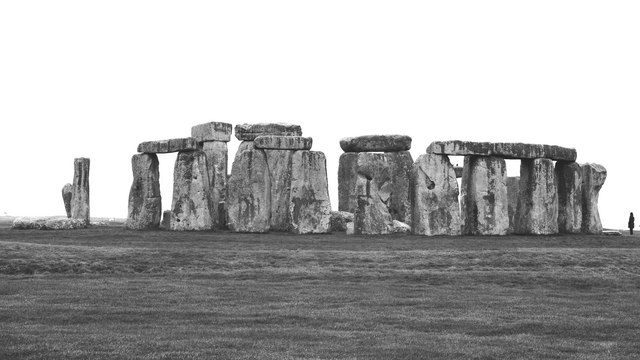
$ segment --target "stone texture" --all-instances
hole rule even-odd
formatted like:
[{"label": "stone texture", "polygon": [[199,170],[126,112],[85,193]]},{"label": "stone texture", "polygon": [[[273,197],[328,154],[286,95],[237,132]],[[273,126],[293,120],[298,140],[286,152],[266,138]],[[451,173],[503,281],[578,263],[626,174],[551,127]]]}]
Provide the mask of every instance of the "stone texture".
[{"label": "stone texture", "polygon": [[270,208],[270,229],[276,231],[289,231],[291,227],[290,202],[292,175],[292,160],[294,152],[289,150],[262,150],[266,156],[267,164],[267,168],[270,174]]},{"label": "stone texture", "polygon": [[62,191],[62,196],[65,209],[67,217],[71,219],[71,202],[73,191],[73,185],[69,183],[68,183],[63,186]]},{"label": "stone texture", "polygon": [[454,140],[452,141],[440,141],[432,142],[427,149],[427,153],[432,153],[448,155],[465,155],[494,156],[509,159],[523,159],[546,158],[554,160],[571,161],[575,161],[577,154],[575,149],[562,147],[553,145],[528,144],[520,143],[505,143],[475,142]]},{"label": "stone texture", "polygon": [[462,233],[466,235],[506,235],[509,227],[508,212],[508,204],[506,182],[506,166],[504,158],[483,156],[466,156],[464,161],[464,173],[462,178],[461,197],[461,207]]},{"label": "stone texture", "polygon": [[255,148],[260,149],[289,150],[310,150],[313,142],[311,137],[292,136],[266,135],[262,135],[255,138],[254,143]]},{"label": "stone texture", "polygon": [[354,229],[354,234],[387,234],[392,232],[392,217],[388,210],[388,206],[391,195],[392,188],[389,163],[387,158],[384,154],[374,153],[359,153],[357,161],[357,179],[356,184],[357,208],[355,212]]},{"label": "stone texture", "polygon": [[574,162],[565,162],[557,161],[555,168],[555,174],[557,183],[558,199],[558,229],[560,233],[580,233],[582,230],[582,170],[579,164]]},{"label": "stone texture", "polygon": [[413,166],[411,181],[413,212],[412,222],[413,233],[421,235],[461,235],[461,223],[458,199],[459,191],[455,170],[446,155],[430,154],[424,154],[419,156]]},{"label": "stone texture", "polygon": [[354,219],[354,214],[350,212],[340,211],[332,211],[330,217],[330,223],[329,228],[331,232],[346,232],[348,227],[348,223],[353,223]]},{"label": "stone texture", "polygon": [[554,165],[552,159],[525,159],[521,160],[518,203],[515,218],[515,232],[519,234],[548,235],[558,233],[558,201]]},{"label": "stone texture", "polygon": [[260,150],[245,150],[240,155],[237,161],[233,164],[228,184],[227,205],[227,225],[230,230],[236,232],[244,232],[263,233],[269,231],[270,225],[271,198],[270,193],[270,176],[264,151]]},{"label": "stone texture", "polygon": [[301,136],[302,134],[301,126],[292,124],[282,123],[259,123],[255,124],[239,124],[235,126],[235,135],[238,140],[247,141],[252,141],[257,137],[263,135],[271,135],[294,136]]},{"label": "stone texture", "polygon": [[164,212],[163,210],[162,220],[160,224],[160,228],[164,230],[170,230],[171,218],[171,210],[165,210]]},{"label": "stone texture", "polygon": [[351,137],[340,139],[340,145],[344,152],[389,152],[406,151],[410,150],[412,141],[411,137],[404,135],[365,135],[367,136]]},{"label": "stone texture", "polygon": [[515,233],[515,225],[516,219],[515,217],[519,195],[519,187],[520,177],[508,177],[507,180],[508,211],[509,223],[509,228],[508,233]]},{"label": "stone texture", "polygon": [[354,213],[357,208],[357,196],[356,192],[357,174],[357,165],[359,153],[342,153],[339,159],[338,178],[338,210],[348,212]]},{"label": "stone texture", "polygon": [[607,171],[602,165],[587,163],[581,165],[582,171],[582,214],[583,218],[582,223],[582,232],[589,234],[599,234],[603,232],[601,221],[598,209],[598,203],[599,193],[606,180],[607,175]]},{"label": "stone texture", "polygon": [[169,153],[176,152],[193,150],[197,150],[197,146],[198,144],[195,138],[190,137],[188,138],[181,138],[166,140],[152,141],[144,142],[139,144],[137,150],[140,153]]},{"label": "stone texture", "polygon": [[82,219],[76,219],[64,217],[20,217],[13,220],[12,225],[12,229],[23,230],[35,229],[36,230],[65,230],[86,228],[90,225]]},{"label": "stone texture", "polygon": [[390,200],[388,204],[388,208],[391,215],[394,220],[398,220],[411,226],[412,222],[412,210],[410,192],[410,188],[411,176],[413,168],[413,159],[409,151],[401,151],[399,152],[389,152],[385,154],[390,167],[389,173],[391,178],[392,190]]},{"label": "stone texture", "polygon": [[291,231],[297,234],[322,233],[328,233],[331,213],[331,205],[329,196],[326,166],[326,159],[324,153],[313,151],[304,150],[293,153],[292,164],[290,204]]},{"label": "stone texture", "polygon": [[239,145],[233,160],[232,167],[239,159],[243,151],[248,150],[256,150],[255,145],[253,141],[242,141]]},{"label": "stone texture", "polygon": [[159,177],[159,162],[156,154],[137,154],[132,157],[132,164],[133,182],[130,189],[128,204],[128,217],[125,223],[125,228],[136,230],[157,229],[160,224],[162,212],[162,208]]},{"label": "stone texture", "polygon": [[211,196],[213,205],[219,209],[215,212],[219,215],[214,220],[214,228],[218,229],[223,228],[226,221],[220,219],[220,203],[226,201],[227,185],[227,176],[228,148],[226,142],[218,141],[207,141],[202,144],[202,150],[205,154],[207,162],[207,167],[209,175],[211,190]]},{"label": "stone texture", "polygon": [[407,234],[411,233],[412,229],[411,226],[403,222],[397,220],[393,220],[392,223],[392,233],[399,234]]},{"label": "stone texture", "polygon": [[228,123],[220,122],[210,122],[202,124],[196,125],[191,128],[191,137],[196,139],[197,142],[219,141],[224,142],[229,142],[231,138],[232,130],[232,125]]},{"label": "stone texture", "polygon": [[74,161],[74,175],[71,202],[71,218],[85,221],[88,226],[90,223],[90,195],[89,182],[90,158],[76,158]]},{"label": "stone texture", "polygon": [[170,226],[171,230],[187,231],[188,230],[209,230],[213,229],[214,223],[213,219],[217,216],[217,208],[213,206],[211,195],[210,183],[206,161],[206,154],[202,151],[186,151],[178,153],[174,169],[174,177],[172,206]]}]

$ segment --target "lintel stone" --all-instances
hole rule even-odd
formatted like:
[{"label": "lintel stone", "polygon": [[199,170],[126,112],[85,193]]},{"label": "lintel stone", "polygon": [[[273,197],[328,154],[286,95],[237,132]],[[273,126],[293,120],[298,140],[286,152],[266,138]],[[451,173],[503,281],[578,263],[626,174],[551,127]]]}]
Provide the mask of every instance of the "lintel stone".
[{"label": "lintel stone", "polygon": [[221,122],[210,122],[202,124],[196,125],[191,128],[191,136],[199,142],[212,141],[216,141],[229,142],[231,137],[232,129],[232,124]]},{"label": "lintel stone", "polygon": [[393,152],[406,151],[410,150],[412,141],[411,137],[404,135],[366,135],[364,136],[344,138],[340,140],[340,146],[344,152]]},{"label": "lintel stone", "polygon": [[153,141],[144,142],[139,144],[137,150],[140,153],[169,153],[176,152],[193,150],[197,150],[197,143],[196,139],[192,137],[186,138],[181,138],[165,140]]},{"label": "lintel stone", "polygon": [[239,124],[235,126],[235,135],[238,140],[245,141],[253,141],[257,137],[263,135],[272,135],[295,136],[302,136],[302,131],[301,126],[287,123],[258,123],[256,124]]},{"label": "lintel stone", "polygon": [[575,149],[562,147],[554,145],[549,145],[518,143],[499,143],[452,140],[453,141],[437,141],[430,144],[427,149],[427,153],[431,153],[458,156],[465,155],[492,156],[501,157],[507,159],[525,159],[546,158],[554,160],[567,161],[574,161],[577,157],[577,153]]}]

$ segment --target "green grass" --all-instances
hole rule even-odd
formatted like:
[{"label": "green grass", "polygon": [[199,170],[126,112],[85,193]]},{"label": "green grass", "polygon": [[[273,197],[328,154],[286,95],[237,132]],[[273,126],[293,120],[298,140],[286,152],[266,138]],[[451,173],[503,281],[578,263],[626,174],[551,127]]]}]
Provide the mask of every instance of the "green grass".
[{"label": "green grass", "polygon": [[262,235],[202,232],[133,232],[114,227],[96,227],[84,230],[62,231],[0,230],[0,359],[75,359],[163,359],[235,358],[246,359],[418,359],[429,358],[458,359],[611,359],[638,358],[640,344],[640,237],[573,236],[495,237],[346,236],[342,235],[298,236],[277,233]]}]

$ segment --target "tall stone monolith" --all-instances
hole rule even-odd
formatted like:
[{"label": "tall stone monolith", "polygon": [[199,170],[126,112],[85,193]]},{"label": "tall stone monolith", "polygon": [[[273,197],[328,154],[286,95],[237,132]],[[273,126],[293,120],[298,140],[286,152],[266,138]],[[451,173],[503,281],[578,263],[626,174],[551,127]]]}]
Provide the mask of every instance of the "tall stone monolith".
[{"label": "tall stone monolith", "polygon": [[290,150],[273,150],[263,150],[266,156],[267,167],[270,174],[270,194],[271,198],[270,202],[271,206],[270,213],[270,229],[276,231],[289,231],[291,226],[291,217],[289,209],[290,202],[292,175],[292,159],[295,151]]},{"label": "tall stone monolith", "polygon": [[515,232],[519,234],[550,235],[558,233],[558,201],[554,166],[553,159],[538,158],[536,159],[521,159],[518,203],[515,217],[516,221],[515,228]]},{"label": "tall stone monolith", "polygon": [[508,233],[513,234],[515,231],[515,223],[516,219],[515,216],[516,213],[519,194],[519,185],[520,177],[507,177],[507,186],[508,206],[509,228]]},{"label": "tall stone monolith", "polygon": [[[206,156],[211,189],[212,202],[217,209],[216,214],[221,210],[219,204],[222,202],[226,201],[227,187],[227,175],[228,149],[227,142],[219,141],[207,141],[202,143],[202,150]],[[217,228],[224,227],[224,220],[221,221],[220,216],[216,216],[214,220],[214,227]]]},{"label": "tall stone monolith", "polygon": [[71,218],[83,220],[88,226],[90,223],[90,201],[89,182],[90,158],[76,158],[74,161],[74,172],[73,187],[71,201]]},{"label": "tall stone monolith", "polygon": [[574,162],[558,161],[555,167],[555,174],[557,183],[558,197],[558,229],[560,233],[578,233],[582,232],[582,170],[579,164]]},{"label": "tall stone monolith", "polygon": [[587,163],[581,165],[582,171],[582,214],[583,218],[582,225],[582,232],[589,234],[598,234],[602,233],[603,229],[598,209],[598,203],[599,193],[607,177],[607,171],[603,165]]},{"label": "tall stone monolith", "polygon": [[355,191],[357,179],[357,165],[359,153],[353,152],[342,153],[339,159],[338,178],[338,207],[339,211],[354,213],[358,206],[357,203],[357,195]]},{"label": "tall stone monolith", "polygon": [[174,177],[172,207],[172,213],[170,225],[171,230],[209,230],[213,229],[214,223],[214,219],[217,215],[217,207],[214,207],[212,200],[210,183],[206,160],[206,154],[202,151],[197,150],[195,151],[183,151],[178,153],[174,169]]},{"label": "tall stone monolith", "polygon": [[384,154],[376,153],[360,153],[357,160],[357,176],[356,185],[357,207],[355,212],[354,229],[354,234],[387,234],[392,232],[393,227],[391,214],[389,213],[388,206],[391,197],[392,187],[389,162],[387,158]]},{"label": "tall stone monolith", "polygon": [[450,162],[448,156],[435,154],[421,154],[413,165],[411,180],[411,196],[413,209],[412,222],[412,233],[420,235],[460,235],[461,229],[460,210],[458,200],[459,191],[455,169]]},{"label": "tall stone monolith", "polygon": [[292,158],[289,214],[290,212],[291,231],[298,234],[321,233],[325,233],[329,232],[329,228],[331,213],[331,206],[329,196],[326,166],[326,159],[324,153],[315,151],[301,150],[294,153]]},{"label": "tall stone monolith", "polygon": [[63,186],[62,191],[62,196],[67,218],[71,218],[71,200],[73,193],[73,185],[69,183],[68,183]]},{"label": "tall stone monolith", "polygon": [[508,203],[506,183],[506,164],[503,158],[488,156],[465,156],[461,194],[461,218],[463,226],[462,233],[466,235],[506,235],[509,227],[508,210]]},{"label": "tall stone monolith", "polygon": [[162,209],[159,178],[159,162],[156,154],[137,154],[132,157],[132,164],[133,182],[130,189],[128,205],[128,217],[125,223],[125,227],[129,229],[138,230],[157,229],[161,223]]},{"label": "tall stone monolith", "polygon": [[393,219],[411,225],[412,223],[412,211],[410,195],[410,182],[414,161],[409,151],[401,151],[397,152],[385,152],[390,168],[390,175],[393,188],[388,206],[389,211]]}]

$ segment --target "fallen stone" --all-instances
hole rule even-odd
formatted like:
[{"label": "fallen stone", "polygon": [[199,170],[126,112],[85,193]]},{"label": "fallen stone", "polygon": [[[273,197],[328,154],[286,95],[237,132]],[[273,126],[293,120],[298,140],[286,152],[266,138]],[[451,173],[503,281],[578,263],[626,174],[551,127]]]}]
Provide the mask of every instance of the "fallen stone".
[{"label": "fallen stone", "polygon": [[406,151],[410,150],[412,141],[411,137],[404,135],[368,135],[364,136],[343,138],[340,142],[340,146],[344,152],[389,152]]},{"label": "fallen stone", "polygon": [[188,138],[181,138],[166,140],[152,141],[144,142],[139,144],[137,150],[140,153],[169,153],[193,150],[198,150],[198,143],[195,138],[190,137]]},{"label": "fallen stone", "polygon": [[392,190],[388,205],[388,209],[393,219],[411,225],[412,223],[412,210],[410,192],[410,188],[411,176],[413,168],[413,159],[409,151],[401,151],[399,152],[389,152],[385,154],[390,167],[389,171]]},{"label": "fallen stone", "polygon": [[598,209],[598,203],[599,193],[607,177],[607,171],[602,165],[586,163],[581,165],[582,171],[582,214],[583,218],[582,223],[582,232],[588,234],[599,234],[603,232],[601,221]]},{"label": "fallen stone", "polygon": [[71,218],[83,220],[88,226],[90,223],[90,195],[89,182],[90,158],[76,158],[74,161],[74,175],[71,202]]},{"label": "fallen stone", "polygon": [[419,156],[413,165],[412,176],[412,201],[413,207],[412,228],[414,234],[425,235],[461,235],[461,223],[458,199],[459,191],[455,171],[449,160],[448,156],[435,154],[424,154]]},{"label": "fallen stone", "polygon": [[392,223],[392,233],[399,234],[407,234],[411,233],[412,229],[410,225],[407,224],[397,220],[393,220]]},{"label": "fallen stone", "polygon": [[137,154],[132,156],[132,161],[133,182],[130,189],[128,204],[128,217],[125,223],[126,229],[139,230],[157,229],[160,224],[162,212],[162,208],[159,178],[159,162],[156,154]]},{"label": "fallen stone", "polygon": [[[227,188],[227,176],[228,148],[226,142],[218,141],[207,141],[202,144],[202,150],[205,154],[207,162],[207,166],[210,182],[212,203],[215,205],[226,200]],[[220,221],[220,215],[214,219],[214,228],[221,228],[223,222]],[[216,213],[220,213],[219,208]]]},{"label": "fallen stone", "polygon": [[291,232],[298,234],[309,234],[328,233],[331,213],[331,206],[329,196],[326,166],[326,159],[324,153],[313,151],[304,150],[293,153],[292,164],[290,204],[289,210],[291,221]]},{"label": "fallen stone", "polygon": [[301,126],[292,124],[282,123],[259,123],[255,124],[239,124],[235,126],[235,135],[238,140],[248,141],[252,141],[257,137],[263,135],[271,135],[294,136],[301,136],[302,134]]},{"label": "fallen stone", "polygon": [[185,231],[194,230],[209,230],[213,229],[214,223],[213,219],[217,217],[217,206],[214,207],[211,196],[210,182],[206,162],[206,154],[202,151],[186,151],[178,153],[174,169],[174,178],[171,217],[170,226],[171,230]]},{"label": "fallen stone", "polygon": [[232,130],[232,125],[228,123],[220,122],[210,122],[202,124],[196,125],[191,128],[191,137],[196,139],[197,142],[219,141],[224,142],[229,142],[231,138]]},{"label": "fallen stone", "polygon": [[552,159],[525,159],[521,161],[518,202],[515,217],[515,232],[519,234],[546,235],[554,234],[558,233],[558,201],[554,165]]},{"label": "fallen stone", "polygon": [[255,148],[260,149],[289,150],[310,150],[312,146],[312,138],[308,137],[296,136],[265,135],[261,135],[255,138],[254,143]]},{"label": "fallen stone", "polygon": [[341,211],[332,211],[330,217],[329,226],[330,232],[346,232],[349,223],[353,223],[354,219],[354,214],[349,212]]},{"label": "fallen stone", "polygon": [[577,154],[576,150],[571,148],[565,148],[553,145],[547,145],[516,143],[505,143],[475,142],[454,140],[452,141],[440,141],[432,142],[427,149],[427,153],[431,153],[447,155],[465,155],[492,156],[501,157],[507,159],[523,159],[548,158],[553,160],[570,161],[575,161]]},{"label": "fallen stone", "polygon": [[266,156],[267,164],[267,168],[270,174],[270,194],[271,198],[270,202],[271,206],[270,213],[270,230],[277,231],[289,231],[291,227],[290,202],[292,175],[292,160],[294,152],[290,150],[262,150]]},{"label": "fallen stone", "polygon": [[516,213],[519,194],[519,187],[520,177],[507,177],[507,188],[508,206],[509,228],[508,233],[511,234],[515,233],[515,224],[516,220],[515,215]]},{"label": "fallen stone", "polygon": [[23,230],[65,230],[86,228],[90,225],[82,219],[76,219],[64,217],[18,217],[13,220],[12,225],[12,229]]},{"label": "fallen stone", "polygon": [[622,232],[621,232],[617,230],[603,230],[602,233],[603,235],[614,236],[622,236]]},{"label": "fallen stone", "polygon": [[565,162],[557,161],[555,168],[555,174],[558,187],[558,229],[560,233],[582,233],[582,170],[579,164],[574,162]]},{"label": "fallen stone", "polygon": [[462,232],[465,235],[506,235],[509,227],[507,190],[506,183],[506,167],[505,160],[499,157],[477,156],[465,156],[464,173],[462,178],[461,197],[461,210]]},{"label": "fallen stone", "polygon": [[263,150],[245,150],[240,155],[237,161],[233,164],[228,184],[227,205],[227,225],[230,231],[239,232],[264,233],[269,231],[270,225],[271,198],[270,193],[270,176],[266,156]]},{"label": "fallen stone", "polygon": [[63,186],[62,191],[62,196],[66,213],[68,218],[71,218],[71,202],[73,191],[73,185],[69,183],[68,183]]},{"label": "fallen stone", "polygon": [[354,234],[389,234],[392,230],[392,218],[388,208],[389,201],[391,197],[392,188],[389,163],[385,154],[375,153],[360,153],[357,162],[357,179],[356,184],[357,208],[355,212],[354,229]]}]

